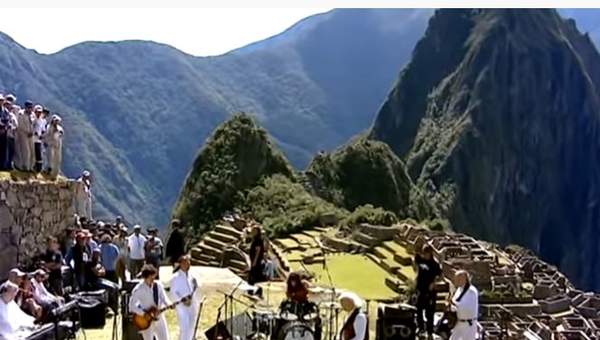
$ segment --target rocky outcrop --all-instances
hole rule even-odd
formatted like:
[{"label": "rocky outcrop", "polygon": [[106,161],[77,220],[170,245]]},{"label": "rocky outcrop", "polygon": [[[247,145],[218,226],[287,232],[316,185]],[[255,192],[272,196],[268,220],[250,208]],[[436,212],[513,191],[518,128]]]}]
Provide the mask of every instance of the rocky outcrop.
[{"label": "rocky outcrop", "polygon": [[20,182],[8,180],[0,180],[0,278],[4,278],[10,268],[19,263],[25,263],[34,256],[39,254],[45,247],[47,237],[52,235],[59,236],[73,220],[74,211],[73,206],[73,201],[75,186],[75,181],[61,180],[55,181],[34,181]]},{"label": "rocky outcrop", "polygon": [[599,237],[600,229],[600,152],[600,56],[588,36],[579,33],[573,21],[563,19],[553,10],[439,10],[432,18],[425,36],[417,45],[411,63],[404,69],[396,86],[381,109],[369,137],[386,142],[406,162],[409,174],[444,216],[448,217],[455,229],[482,238],[502,243],[518,243],[534,250],[546,260],[557,265],[579,286],[598,289],[600,285]]}]

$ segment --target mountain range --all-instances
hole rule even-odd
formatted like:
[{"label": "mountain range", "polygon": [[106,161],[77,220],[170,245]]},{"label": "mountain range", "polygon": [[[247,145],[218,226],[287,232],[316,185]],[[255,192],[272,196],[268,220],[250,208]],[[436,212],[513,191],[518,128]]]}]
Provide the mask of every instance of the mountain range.
[{"label": "mountain range", "polygon": [[424,31],[431,10],[345,10],[336,10],[306,18],[281,34],[216,57],[194,57],[168,46],[148,41],[86,42],[72,46],[53,54],[45,55],[21,46],[6,35],[0,35],[0,90],[16,93],[20,101],[33,99],[62,114],[66,128],[65,174],[72,177],[85,168],[92,170],[96,193],[95,215],[107,217],[121,214],[130,222],[163,226],[167,221],[185,177],[199,148],[215,127],[237,111],[250,112],[268,129],[295,167],[303,168],[317,151],[336,147],[348,138],[368,126],[401,68],[409,60],[411,50]]}]

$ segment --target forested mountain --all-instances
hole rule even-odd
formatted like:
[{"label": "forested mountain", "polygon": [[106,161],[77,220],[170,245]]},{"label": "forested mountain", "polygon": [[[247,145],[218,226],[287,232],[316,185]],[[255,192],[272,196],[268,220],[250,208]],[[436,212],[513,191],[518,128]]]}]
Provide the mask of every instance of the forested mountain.
[{"label": "forested mountain", "polygon": [[0,36],[0,91],[17,93],[20,103],[29,97],[63,114],[66,128],[66,146],[64,172],[69,176],[76,176],[84,168],[90,169],[95,177],[97,201],[95,215],[106,216],[120,213],[133,222],[165,224],[195,155],[211,131],[233,113],[243,111],[251,113],[268,129],[294,166],[303,168],[317,151],[335,147],[354,134],[368,126],[401,68],[410,57],[410,52],[423,33],[430,10],[344,10],[332,11],[307,18],[277,36],[216,57],[197,57],[188,55],[168,46],[146,41],[128,41],[111,43],[85,42],[46,56],[21,46],[6,35]]},{"label": "forested mountain", "polygon": [[555,10],[440,10],[432,17],[424,37],[416,46],[412,60],[402,72],[397,84],[380,110],[368,137],[387,143],[407,164],[409,174],[443,216],[448,218],[455,229],[486,239],[503,243],[517,243],[533,249],[550,262],[556,264],[581,287],[600,289],[599,237],[600,233],[600,158],[600,56],[589,37],[580,33],[573,20],[563,20]]}]

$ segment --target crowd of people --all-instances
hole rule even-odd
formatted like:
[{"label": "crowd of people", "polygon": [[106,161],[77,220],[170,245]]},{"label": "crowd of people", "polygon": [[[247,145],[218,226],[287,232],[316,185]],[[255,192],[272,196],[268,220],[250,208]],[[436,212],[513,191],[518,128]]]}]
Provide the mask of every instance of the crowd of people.
[{"label": "crowd of people", "polygon": [[[9,334],[25,324],[32,326],[34,322],[43,323],[47,321],[49,313],[55,308],[63,304],[68,294],[80,291],[93,291],[107,288],[107,281],[113,283],[117,286],[128,280],[139,278],[143,267],[159,268],[165,254],[163,243],[159,237],[157,228],[148,227],[144,234],[141,226],[134,225],[131,234],[122,217],[117,217],[114,222],[96,221],[83,216],[76,216],[72,227],[67,228],[63,235],[48,236],[46,251],[35,258],[33,266],[29,268],[14,268],[9,272],[8,279],[2,286],[3,299],[0,303],[0,334]],[[168,252],[172,263],[177,263],[181,255],[185,254],[185,246],[182,227],[178,220],[172,220],[174,238],[168,244]],[[16,306],[26,316],[19,319],[24,322],[12,322],[7,313]],[[65,273],[71,273],[73,285],[67,288],[63,286]],[[70,271],[65,271],[65,266],[70,267]]]},{"label": "crowd of people", "polygon": [[62,118],[56,113],[52,114],[47,108],[28,100],[24,102],[23,107],[18,105],[16,96],[12,94],[0,95],[0,171],[9,171],[14,169],[29,172],[45,172],[54,177],[59,174],[62,164],[62,150],[64,131],[62,125]]}]

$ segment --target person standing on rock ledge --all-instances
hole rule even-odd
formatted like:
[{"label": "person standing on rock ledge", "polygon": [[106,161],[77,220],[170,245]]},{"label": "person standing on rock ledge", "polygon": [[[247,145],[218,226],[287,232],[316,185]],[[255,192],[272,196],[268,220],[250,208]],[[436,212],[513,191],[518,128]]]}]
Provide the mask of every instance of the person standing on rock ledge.
[{"label": "person standing on rock ledge", "polygon": [[31,171],[33,168],[32,162],[33,158],[33,119],[32,121],[34,103],[29,100],[25,102],[25,107],[17,116],[16,145],[15,166],[18,170],[25,171]]},{"label": "person standing on rock ledge", "polygon": [[49,127],[44,136],[44,143],[46,146],[48,162],[47,169],[48,174],[53,177],[57,177],[62,165],[62,150],[64,130],[60,124],[62,120],[60,116],[56,115],[53,115]]},{"label": "person standing on rock ledge", "polygon": [[81,217],[85,217],[87,220],[91,220],[92,216],[92,204],[91,181],[91,175],[89,171],[86,170],[82,172],[82,175],[77,180],[77,184],[75,193],[74,197],[75,201],[75,206],[76,214]]}]

